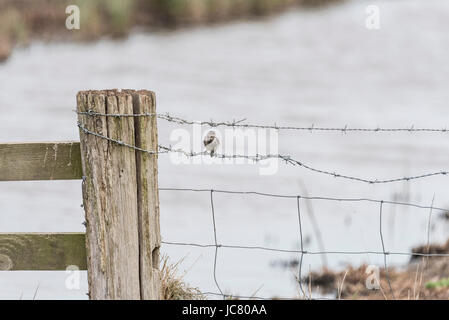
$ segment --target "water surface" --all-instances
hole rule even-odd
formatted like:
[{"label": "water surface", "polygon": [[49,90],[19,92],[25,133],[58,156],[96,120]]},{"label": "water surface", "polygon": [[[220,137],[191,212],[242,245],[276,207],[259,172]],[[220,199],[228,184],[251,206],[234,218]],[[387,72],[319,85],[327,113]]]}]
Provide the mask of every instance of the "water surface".
[{"label": "water surface", "polygon": [[[112,88],[145,88],[157,92],[158,111],[198,120],[229,120],[246,118],[253,123],[306,126],[369,127],[443,127],[447,126],[449,93],[449,2],[442,0],[377,1],[381,10],[381,30],[365,29],[366,1],[355,1],[321,10],[293,11],[269,19],[171,32],[134,34],[124,41],[105,40],[89,44],[55,43],[33,43],[29,48],[16,50],[8,62],[0,66],[0,110],[2,115],[1,142],[79,140],[74,109],[78,90]],[[368,178],[393,178],[448,169],[448,134],[402,133],[391,134],[280,132],[279,152],[321,169]],[[429,206],[435,194],[435,205],[449,207],[447,177],[436,177],[414,182],[372,185],[332,178],[281,163],[277,175],[260,176],[256,165],[173,165],[166,154],[159,157],[159,183],[161,187],[251,190],[295,195],[304,194],[342,198],[370,198],[407,201]],[[0,232],[43,232],[84,231],[80,181],[0,183]],[[218,241],[230,245],[264,246],[297,250],[300,242],[295,199],[276,199],[253,196],[214,194]],[[378,204],[314,201],[309,207],[304,200],[302,209],[305,250],[320,251],[310,216],[312,208],[327,251],[382,251],[379,233],[379,208]],[[298,296],[299,290],[293,279],[298,270],[272,267],[280,261],[298,260],[299,254],[219,248],[216,275],[222,290],[230,294],[289,297]],[[160,191],[162,237],[164,241],[214,244],[209,193]],[[86,299],[87,281],[83,272],[80,290],[66,290],[64,272],[1,272],[0,277],[0,298],[32,298],[38,287],[36,298]],[[383,233],[387,250],[408,252],[412,246],[425,243],[429,211],[384,205]],[[174,262],[183,259],[181,270],[186,270],[185,280],[204,291],[218,292],[213,276],[214,248],[195,248],[164,245],[162,249]],[[348,263],[383,264],[383,256],[333,254],[326,257],[330,267],[341,269]],[[431,241],[446,241],[449,227],[433,212]],[[158,121],[161,144],[170,144],[169,135],[178,125]],[[323,261],[319,255],[305,255],[303,271],[320,268]],[[400,266],[407,262],[407,256],[388,256],[388,264]]]}]

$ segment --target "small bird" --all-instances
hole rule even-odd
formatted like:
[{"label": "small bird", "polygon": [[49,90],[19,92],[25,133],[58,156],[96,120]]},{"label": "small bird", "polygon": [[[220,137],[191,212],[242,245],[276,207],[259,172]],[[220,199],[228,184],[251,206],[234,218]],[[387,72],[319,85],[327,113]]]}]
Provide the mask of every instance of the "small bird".
[{"label": "small bird", "polygon": [[206,150],[210,152],[210,156],[213,157],[220,143],[217,137],[216,138],[216,133],[213,131],[209,131],[205,137],[203,142],[205,147],[206,147]]}]

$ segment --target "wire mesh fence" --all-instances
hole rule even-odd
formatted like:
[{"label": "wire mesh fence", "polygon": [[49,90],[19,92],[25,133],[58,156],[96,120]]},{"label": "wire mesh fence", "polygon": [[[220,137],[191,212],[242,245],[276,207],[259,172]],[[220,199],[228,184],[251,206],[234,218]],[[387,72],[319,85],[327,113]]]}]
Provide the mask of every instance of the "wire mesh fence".
[{"label": "wire mesh fence", "polygon": [[[449,254],[443,253],[401,252],[389,251],[385,244],[382,225],[383,211],[384,204],[417,208],[423,210],[429,210],[429,221],[434,210],[440,213],[447,213],[448,209],[432,206],[423,206],[418,204],[375,199],[365,198],[340,198],[309,196],[277,194],[264,193],[251,191],[222,190],[206,189],[168,188],[159,188],[160,191],[191,192],[197,192],[209,194],[210,200],[210,207],[213,224],[214,243],[193,243],[162,241],[164,245],[184,246],[206,248],[215,248],[213,272],[213,276],[218,292],[206,293],[215,296],[241,298],[249,298],[238,296],[224,294],[217,278],[217,260],[219,249],[254,250],[266,251],[282,253],[295,253],[300,255],[298,270],[298,280],[302,296],[307,297],[306,291],[303,287],[303,261],[305,255],[364,255],[369,254],[384,256],[384,266],[391,296],[395,298],[394,292],[391,286],[390,279],[388,272],[388,262],[387,257],[391,255],[423,257],[449,257]],[[217,230],[214,206],[214,193],[221,193],[237,195],[254,195],[263,197],[280,198],[286,198],[295,200],[297,205],[298,233],[300,241],[300,248],[296,250],[285,248],[276,248],[260,246],[234,245],[230,245],[220,242],[217,236]],[[303,232],[301,208],[301,200],[340,202],[365,202],[376,203],[379,207],[379,237],[381,245],[381,250],[375,251],[314,251],[306,250]],[[251,297],[255,299],[270,299],[259,297]]]},{"label": "wire mesh fence", "polygon": [[[297,276],[302,297],[306,299],[307,295],[303,281],[303,260],[306,255],[363,255],[370,254],[383,256],[383,265],[390,295],[394,300],[396,296],[391,283],[389,272],[388,257],[392,255],[429,258],[430,257],[449,257],[449,253],[433,253],[429,252],[430,238],[430,222],[433,210],[446,215],[449,209],[434,206],[433,201],[430,206],[421,205],[416,203],[367,198],[346,198],[300,195],[277,194],[251,191],[183,188],[158,188],[163,192],[182,192],[205,193],[209,196],[213,235],[213,243],[203,243],[162,241],[162,244],[172,246],[182,246],[214,249],[214,260],[212,273],[217,292],[202,292],[207,296],[226,298],[249,299],[271,299],[267,297],[230,295],[224,293],[217,275],[217,271],[219,251],[223,249],[268,251],[282,253],[293,253],[299,255],[299,260]],[[251,195],[263,197],[291,199],[296,200],[296,210],[298,229],[299,249],[277,248],[264,246],[232,245],[221,242],[217,235],[217,228],[214,197],[217,193],[246,196]],[[305,241],[303,231],[301,207],[302,200],[336,202],[343,203],[348,202],[373,203],[378,205],[378,232],[380,247],[378,251],[328,251],[324,250],[314,251],[305,249]],[[390,251],[385,243],[382,224],[385,204],[406,207],[411,207],[422,210],[429,210],[427,229],[427,252],[410,252]],[[368,133],[391,132],[428,133],[447,133],[447,129],[427,128],[416,128],[412,126],[408,128],[350,128],[346,126],[342,128],[332,127],[301,127],[270,125],[245,124],[246,119],[229,122],[199,121],[193,121],[171,116],[167,114],[112,114],[87,111],[88,112],[76,112],[81,115],[96,117],[155,117],[159,119],[181,125],[190,125],[195,124],[212,127],[255,128],[282,130],[309,131],[332,131],[345,133],[352,132]],[[409,182],[413,180],[428,178],[435,176],[447,176],[449,172],[444,170],[404,177],[385,179],[369,179],[348,175],[343,175],[327,170],[317,169],[285,155],[277,154],[265,155],[257,154],[253,155],[233,154],[216,154],[215,157],[222,158],[244,158],[256,162],[274,158],[282,160],[287,164],[296,165],[313,172],[339,178],[371,184],[382,184],[398,182]],[[208,152],[196,152],[159,145],[157,150],[146,150],[106,136],[93,131],[79,121],[78,127],[83,132],[128,148],[151,155],[169,153],[177,153],[189,157],[206,156]],[[294,299],[288,297],[276,298],[281,299]]]}]

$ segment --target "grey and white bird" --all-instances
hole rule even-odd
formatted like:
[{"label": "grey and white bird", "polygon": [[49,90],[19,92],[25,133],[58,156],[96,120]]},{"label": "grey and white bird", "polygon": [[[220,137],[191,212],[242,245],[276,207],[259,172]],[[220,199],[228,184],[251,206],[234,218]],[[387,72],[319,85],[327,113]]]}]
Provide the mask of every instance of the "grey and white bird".
[{"label": "grey and white bird", "polygon": [[213,156],[217,150],[218,146],[219,146],[220,142],[216,136],[216,133],[213,131],[209,131],[205,137],[203,141],[204,145],[205,146],[207,151],[210,152],[210,156],[213,157]]}]

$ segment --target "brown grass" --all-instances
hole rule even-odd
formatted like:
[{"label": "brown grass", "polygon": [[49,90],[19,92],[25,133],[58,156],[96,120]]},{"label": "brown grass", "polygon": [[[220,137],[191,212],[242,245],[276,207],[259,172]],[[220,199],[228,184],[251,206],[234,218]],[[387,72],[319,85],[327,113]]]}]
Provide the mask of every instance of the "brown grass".
[{"label": "brown grass", "polygon": [[[443,257],[415,258],[408,265],[403,268],[388,267],[388,274],[395,299],[408,300],[412,300],[449,299],[449,286],[445,285],[449,276],[449,258]],[[384,268],[379,268],[380,289],[367,289],[366,282],[370,273],[367,273],[367,264],[356,267],[350,266],[342,271],[333,271],[326,268],[320,272],[310,272],[307,276],[303,278],[303,283],[310,283],[314,290],[324,294],[328,294],[333,295],[337,298],[348,299],[357,299],[380,300],[393,298],[388,282],[387,275]],[[447,244],[440,246],[432,245],[431,248],[433,248],[439,253],[449,253],[449,248]],[[415,252],[419,252],[418,247]]]},{"label": "brown grass", "polygon": [[178,270],[179,264],[183,261],[179,261],[175,264],[171,264],[168,257],[164,256],[162,259],[162,265],[161,272],[162,276],[161,287],[161,300],[201,300],[206,299],[199,290],[200,289],[191,287],[183,281],[183,275],[180,275]]},{"label": "brown grass", "polygon": [[[449,253],[449,240],[444,244],[432,244],[428,246],[426,245],[422,245],[412,248],[412,253],[423,254],[442,254]],[[422,259],[418,255],[414,255],[411,257],[411,261]]]},{"label": "brown grass", "polygon": [[[0,62],[8,57],[11,53],[13,46],[18,43],[26,43],[35,38],[47,40],[51,39],[78,40],[94,40],[104,36],[121,37],[126,36],[133,27],[167,28],[206,23],[214,23],[255,16],[265,16],[285,9],[295,5],[331,3],[338,2],[343,0],[197,0],[32,0],[0,0]],[[65,28],[65,21],[67,17],[65,11],[66,5],[78,5],[80,9],[81,30],[70,31]]]}]

